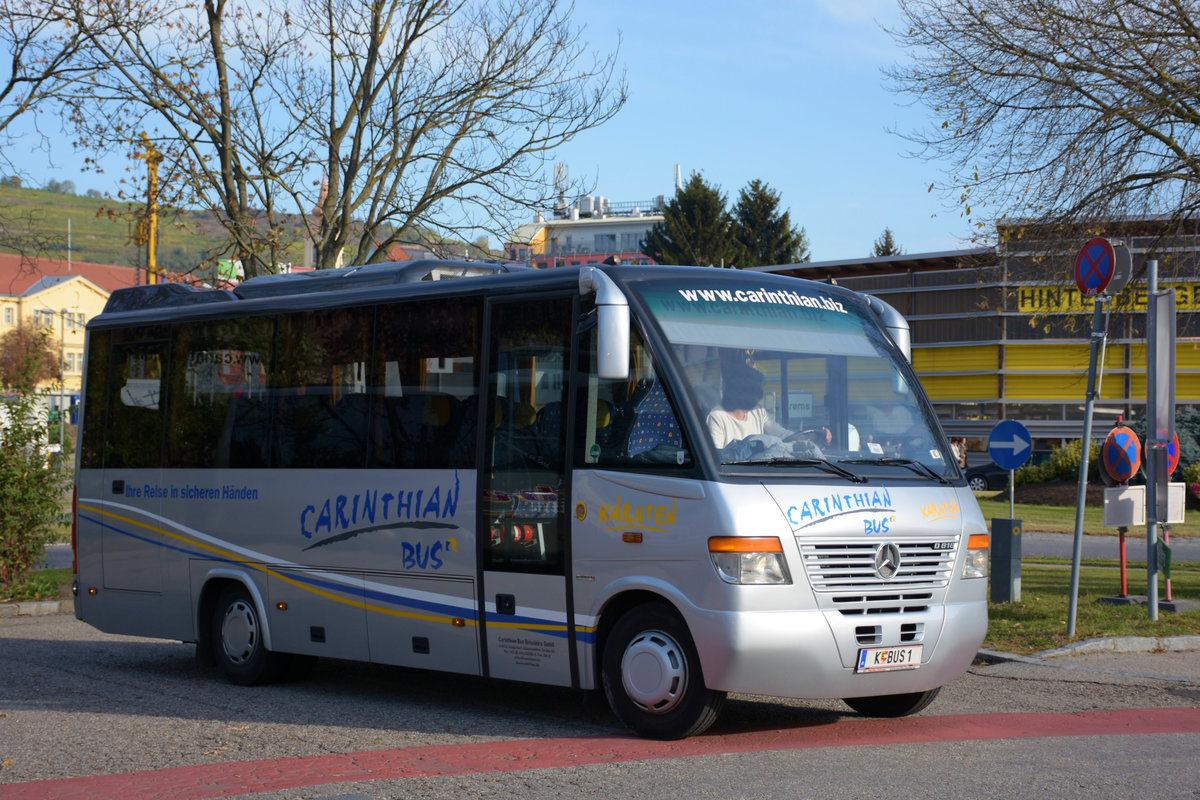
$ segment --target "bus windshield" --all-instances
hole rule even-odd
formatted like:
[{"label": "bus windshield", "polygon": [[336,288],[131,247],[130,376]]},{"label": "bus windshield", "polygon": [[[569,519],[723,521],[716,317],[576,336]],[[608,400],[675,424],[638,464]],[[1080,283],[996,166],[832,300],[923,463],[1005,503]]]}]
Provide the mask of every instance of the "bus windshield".
[{"label": "bus windshield", "polygon": [[816,469],[858,482],[874,477],[893,479],[905,474],[912,478],[944,482],[958,475],[935,418],[910,381],[884,331],[869,318],[870,310],[812,284],[784,286],[773,281],[752,281],[733,285],[727,279],[709,288],[694,281],[654,280],[633,285],[659,324],[707,431],[703,439],[723,470],[798,468]]}]

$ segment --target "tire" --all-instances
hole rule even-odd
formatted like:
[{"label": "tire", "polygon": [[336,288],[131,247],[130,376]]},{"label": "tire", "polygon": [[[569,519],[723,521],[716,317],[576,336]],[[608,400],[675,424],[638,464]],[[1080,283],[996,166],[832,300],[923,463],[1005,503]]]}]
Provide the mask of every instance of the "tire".
[{"label": "tire", "polygon": [[609,704],[616,716],[633,731],[644,737],[665,740],[679,739],[701,733],[714,723],[724,703],[726,693],[709,690],[705,685],[698,655],[685,623],[674,610],[665,604],[655,603],[634,608],[620,618],[609,633],[603,648],[601,668],[603,688]]},{"label": "tire", "polygon": [[972,491],[979,492],[988,490],[988,481],[982,476],[977,475],[969,478],[968,483],[969,487]]},{"label": "tire", "polygon": [[914,714],[926,708],[937,696],[940,691],[940,687],[925,692],[853,698],[845,698],[844,702],[861,715],[871,717],[896,718]]},{"label": "tire", "polygon": [[267,650],[263,640],[264,626],[258,610],[246,589],[240,585],[231,585],[222,590],[215,605],[211,622],[211,636],[213,656],[216,664],[230,682],[239,685],[256,685],[276,681],[281,675],[286,662],[281,655]]}]

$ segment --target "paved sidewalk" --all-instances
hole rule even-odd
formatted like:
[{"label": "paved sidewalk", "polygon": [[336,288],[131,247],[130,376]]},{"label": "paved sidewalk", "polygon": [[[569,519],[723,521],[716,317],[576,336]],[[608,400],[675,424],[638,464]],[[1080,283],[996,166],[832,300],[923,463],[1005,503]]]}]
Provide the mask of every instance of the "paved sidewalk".
[{"label": "paved sidewalk", "polygon": [[993,663],[1014,662],[1107,674],[1132,676],[1200,686],[1200,636],[1186,636],[1160,637],[1113,637],[1094,639],[1024,656],[989,650],[980,650],[979,659]]}]

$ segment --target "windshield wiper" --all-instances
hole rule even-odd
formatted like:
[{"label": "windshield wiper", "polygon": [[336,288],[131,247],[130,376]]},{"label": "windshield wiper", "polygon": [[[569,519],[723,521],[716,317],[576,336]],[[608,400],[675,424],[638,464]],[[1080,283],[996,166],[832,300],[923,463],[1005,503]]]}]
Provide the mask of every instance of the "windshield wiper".
[{"label": "windshield wiper", "polygon": [[880,464],[892,466],[900,466],[908,468],[918,473],[936,480],[943,484],[950,484],[950,480],[937,472],[923,462],[913,459],[897,457],[884,457],[880,458],[867,458],[839,459],[843,463],[868,464]]},{"label": "windshield wiper", "polygon": [[722,462],[722,466],[728,465],[739,466],[758,465],[776,467],[816,467],[843,477],[855,483],[867,483],[867,478],[827,459],[810,457],[771,457],[763,459],[747,459]]}]

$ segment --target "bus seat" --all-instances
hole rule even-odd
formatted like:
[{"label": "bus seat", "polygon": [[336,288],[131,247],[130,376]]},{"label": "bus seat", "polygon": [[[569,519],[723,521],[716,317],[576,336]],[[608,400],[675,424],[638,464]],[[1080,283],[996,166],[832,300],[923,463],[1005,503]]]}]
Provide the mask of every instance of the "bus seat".
[{"label": "bus seat", "polygon": [[682,444],[682,437],[672,409],[666,395],[659,382],[655,381],[637,403],[634,412],[634,420],[627,444],[628,455],[632,457],[646,453],[662,446],[668,446],[678,450]]}]

